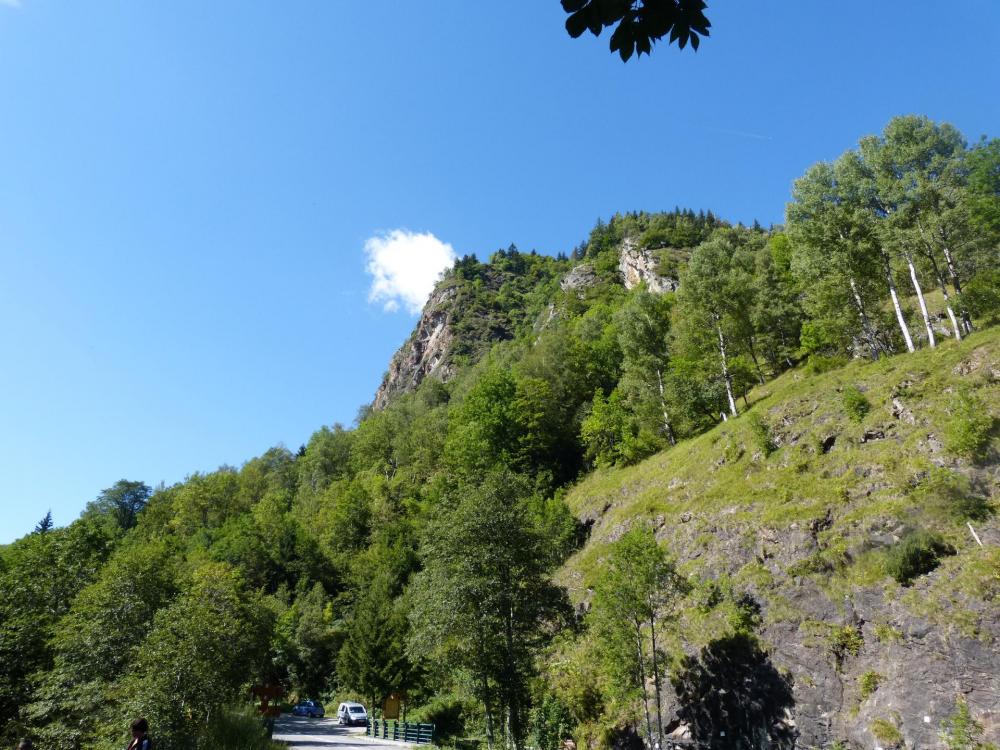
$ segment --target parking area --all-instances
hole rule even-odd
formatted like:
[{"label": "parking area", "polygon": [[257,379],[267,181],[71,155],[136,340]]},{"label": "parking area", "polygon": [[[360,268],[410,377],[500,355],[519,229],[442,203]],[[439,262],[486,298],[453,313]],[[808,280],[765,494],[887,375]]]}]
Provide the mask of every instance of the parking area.
[{"label": "parking area", "polygon": [[291,750],[317,750],[321,748],[335,748],[339,750],[399,750],[407,745],[403,743],[373,739],[365,736],[365,727],[349,727],[339,726],[335,718],[316,719],[286,715],[282,715],[276,722],[274,739],[288,744]]}]

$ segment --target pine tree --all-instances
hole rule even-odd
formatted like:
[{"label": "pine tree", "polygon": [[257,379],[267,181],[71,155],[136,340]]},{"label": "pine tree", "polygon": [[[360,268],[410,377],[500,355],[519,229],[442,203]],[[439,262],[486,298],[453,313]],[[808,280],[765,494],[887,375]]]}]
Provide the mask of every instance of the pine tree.
[{"label": "pine tree", "polygon": [[44,534],[50,531],[53,527],[53,522],[51,510],[49,510],[43,518],[38,523],[35,527],[34,533],[40,534]]}]

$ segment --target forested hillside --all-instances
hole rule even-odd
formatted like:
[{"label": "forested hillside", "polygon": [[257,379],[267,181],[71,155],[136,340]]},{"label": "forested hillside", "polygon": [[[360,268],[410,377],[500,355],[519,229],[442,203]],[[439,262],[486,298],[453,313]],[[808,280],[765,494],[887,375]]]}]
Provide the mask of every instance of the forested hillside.
[{"label": "forested hillside", "polygon": [[979,747],[1000,740],[1000,522],[996,519],[1000,455],[1000,140],[968,144],[953,127],[902,116],[833,162],[816,164],[794,183],[783,227],[737,226],[705,211],[619,214],[600,222],[571,253],[554,257],[507,248],[483,260],[467,255],[442,277],[411,337],[395,356],[373,402],[352,427],[322,427],[296,452],[279,446],[237,468],[224,467],[154,491],[137,480],[114,483],[70,526],[40,529],[0,550],[0,743],[28,734],[48,749],[115,748],[129,719],[145,714],[162,749],[267,747],[246,707],[251,683],[280,681],[293,697],[356,698],[375,707],[392,691],[407,694],[409,717],[436,722],[442,743],[460,737],[516,748],[630,747],[682,739],[700,747]]}]

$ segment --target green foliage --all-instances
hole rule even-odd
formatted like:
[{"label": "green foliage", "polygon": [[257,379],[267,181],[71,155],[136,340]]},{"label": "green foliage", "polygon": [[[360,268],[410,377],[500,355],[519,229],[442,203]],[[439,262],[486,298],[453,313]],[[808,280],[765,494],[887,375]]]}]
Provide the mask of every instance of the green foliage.
[{"label": "green foliage", "polygon": [[[816,375],[822,374],[842,367],[848,363],[847,357],[838,355],[834,356],[829,356],[818,354],[814,354],[809,357],[806,367],[806,371],[811,374]],[[803,337],[805,336],[805,325],[803,328]],[[803,344],[805,347],[805,339],[803,338]]]},{"label": "green foliage", "polygon": [[541,750],[561,750],[563,741],[572,737],[573,722],[568,710],[557,697],[546,693],[542,698],[532,709],[530,713],[530,722],[532,729],[532,746]]},{"label": "green foliage", "polygon": [[337,660],[337,670],[340,686],[364,696],[373,705],[378,705],[392,692],[407,693],[413,685],[413,671],[405,649],[409,631],[406,613],[393,587],[394,577],[390,570],[373,568],[368,571],[370,578],[364,583],[346,626],[346,635]]},{"label": "green foliage", "polygon": [[907,586],[917,577],[933,571],[939,564],[942,557],[955,554],[954,548],[947,544],[939,534],[923,530],[917,530],[908,534],[885,554],[885,571],[900,584]]},{"label": "green foliage", "polygon": [[1000,321],[1000,269],[988,268],[980,271],[970,278],[964,286],[960,300],[961,304],[965,305],[971,315],[981,320],[984,325],[997,325]]},{"label": "green foliage", "polygon": [[28,702],[30,695],[29,675],[52,668],[53,653],[51,639],[77,594],[94,580],[112,545],[113,538],[107,525],[88,519],[81,519],[67,527],[26,536],[3,549],[3,565],[0,569],[0,725],[13,730],[17,707]]},{"label": "green foliage", "polygon": [[897,642],[902,639],[902,633],[897,629],[889,625],[883,623],[879,623],[874,626],[874,633],[877,640],[881,643],[892,643]]},{"label": "green foliage", "polygon": [[748,425],[753,442],[756,447],[765,457],[771,455],[777,448],[770,426],[758,413],[753,413],[748,416]]},{"label": "green foliage", "polygon": [[868,670],[861,675],[858,679],[859,694],[862,701],[866,700],[869,697],[877,690],[880,684],[884,681],[884,676],[873,670]]},{"label": "green foliage", "polygon": [[659,692],[662,675],[662,656],[657,654],[656,623],[659,618],[669,614],[677,597],[686,592],[687,587],[650,529],[639,526],[628,531],[611,546],[594,587],[593,607],[589,617],[589,624],[601,644],[600,657],[611,698],[629,704],[648,700],[645,673],[650,670],[655,690]]},{"label": "green foliage", "polygon": [[993,511],[987,496],[973,486],[969,478],[961,474],[943,468],[935,467],[929,471],[926,477],[914,488],[913,495],[923,505],[948,520],[982,520],[990,516]]},{"label": "green foliage", "polygon": [[858,656],[864,644],[863,634],[858,627],[850,625],[836,627],[829,633],[829,648],[839,664],[849,656]]},{"label": "green foliage", "polygon": [[871,723],[869,727],[872,733],[881,744],[886,747],[893,748],[901,746],[904,740],[903,736],[896,724],[884,718],[876,718]]},{"label": "green foliage", "polygon": [[295,692],[307,696],[318,696],[328,685],[336,655],[342,639],[333,627],[326,595],[321,584],[317,582],[309,589],[299,593],[290,607],[280,614],[275,625],[275,632],[271,647],[276,660],[286,669],[289,687]]},{"label": "green foliage", "polygon": [[972,715],[967,702],[962,696],[957,696],[955,712],[941,724],[941,739],[948,750],[996,750],[995,744],[983,742],[983,726]]},{"label": "green foliage", "polygon": [[222,564],[210,564],[195,570],[189,589],[168,606],[157,611],[150,632],[138,650],[134,664],[123,682],[123,709],[119,723],[124,726],[128,716],[146,716],[156,729],[158,746],[167,750],[213,748],[211,736],[212,720],[238,699],[243,683],[261,675],[273,624],[272,617],[259,596],[247,591],[234,571]]},{"label": "green foliage", "polygon": [[272,742],[268,737],[260,717],[253,706],[228,707],[213,719],[203,745],[214,750],[281,750],[287,747],[285,743]]},{"label": "green foliage", "polygon": [[969,390],[961,390],[952,398],[951,417],[947,424],[944,435],[946,447],[954,454],[973,460],[981,460],[987,452],[995,425],[995,421],[986,404]]},{"label": "green foliage", "polygon": [[871,404],[867,397],[856,387],[850,386],[843,389],[842,401],[843,407],[848,416],[852,421],[861,422],[871,409]]},{"label": "green foliage", "polygon": [[465,715],[468,711],[467,701],[460,696],[451,693],[437,695],[427,703],[412,711],[408,716],[408,720],[420,723],[430,723],[435,725],[435,736],[438,741],[444,741],[461,736],[466,730]]},{"label": "green foliage", "polygon": [[464,670],[471,676],[472,691],[481,704],[492,727],[491,717],[508,713],[510,740],[515,747],[522,747],[527,731],[527,689],[533,670],[532,654],[543,636],[542,623],[565,615],[564,593],[547,580],[552,560],[539,549],[544,542],[524,508],[530,494],[528,484],[519,476],[503,471],[489,475],[472,485],[461,486],[443,500],[429,524],[420,550],[424,568],[414,579],[410,591],[412,632],[409,651],[442,667]]}]

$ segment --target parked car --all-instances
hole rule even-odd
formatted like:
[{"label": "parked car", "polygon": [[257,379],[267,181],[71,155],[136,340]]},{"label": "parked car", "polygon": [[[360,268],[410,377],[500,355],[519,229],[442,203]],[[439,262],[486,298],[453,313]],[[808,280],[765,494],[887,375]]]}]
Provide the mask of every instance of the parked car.
[{"label": "parked car", "polygon": [[292,711],[293,715],[300,716],[307,716],[313,718],[321,718],[325,716],[324,706],[317,701],[311,700],[306,700],[300,702],[293,707]]},{"label": "parked car", "polygon": [[368,717],[366,710],[363,705],[353,702],[344,702],[339,705],[337,713],[337,720],[339,725],[353,725],[358,724],[363,725],[367,725]]}]

